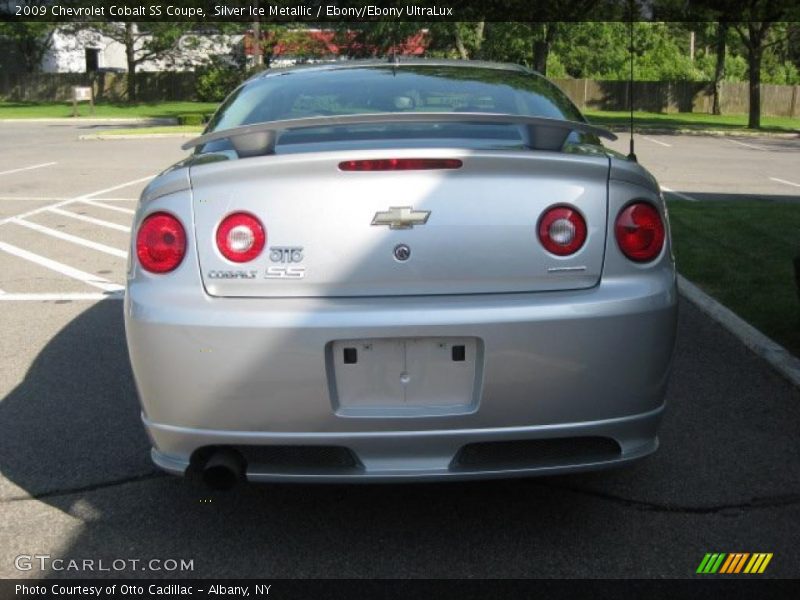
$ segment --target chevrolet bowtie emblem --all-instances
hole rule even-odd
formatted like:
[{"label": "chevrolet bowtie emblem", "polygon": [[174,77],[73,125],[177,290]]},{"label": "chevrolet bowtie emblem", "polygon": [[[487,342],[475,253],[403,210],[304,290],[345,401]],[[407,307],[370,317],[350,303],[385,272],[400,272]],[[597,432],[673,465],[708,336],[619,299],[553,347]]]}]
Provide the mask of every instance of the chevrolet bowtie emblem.
[{"label": "chevrolet bowtie emblem", "polygon": [[387,225],[392,229],[409,229],[416,225],[422,225],[426,223],[430,215],[430,211],[416,211],[411,207],[392,207],[388,210],[375,213],[371,225]]}]

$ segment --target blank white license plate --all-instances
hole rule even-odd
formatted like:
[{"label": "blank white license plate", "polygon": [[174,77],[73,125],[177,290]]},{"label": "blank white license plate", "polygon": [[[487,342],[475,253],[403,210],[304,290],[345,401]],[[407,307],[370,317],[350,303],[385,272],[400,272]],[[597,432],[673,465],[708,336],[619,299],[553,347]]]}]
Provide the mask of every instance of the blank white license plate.
[{"label": "blank white license plate", "polygon": [[341,340],[329,345],[329,360],[333,367],[333,382],[337,412],[341,414],[410,414],[447,414],[470,411],[475,408],[477,397],[477,377],[481,346],[476,338],[459,338],[455,337],[429,338],[416,338]]}]

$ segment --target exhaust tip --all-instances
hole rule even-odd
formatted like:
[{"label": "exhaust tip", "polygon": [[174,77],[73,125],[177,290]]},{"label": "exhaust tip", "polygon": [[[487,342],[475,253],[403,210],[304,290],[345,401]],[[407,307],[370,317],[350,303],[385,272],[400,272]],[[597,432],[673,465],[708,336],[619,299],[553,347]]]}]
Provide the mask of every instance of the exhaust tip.
[{"label": "exhaust tip", "polygon": [[207,460],[201,471],[201,480],[210,490],[225,491],[232,489],[245,479],[246,463],[242,455],[230,448],[222,448],[215,451]]}]

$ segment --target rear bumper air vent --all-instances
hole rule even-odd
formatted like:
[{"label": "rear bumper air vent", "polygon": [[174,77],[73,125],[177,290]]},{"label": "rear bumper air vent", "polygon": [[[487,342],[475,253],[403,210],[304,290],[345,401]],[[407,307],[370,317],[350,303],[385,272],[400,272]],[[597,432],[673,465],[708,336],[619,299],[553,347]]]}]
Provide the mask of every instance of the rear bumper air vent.
[{"label": "rear bumper air vent", "polygon": [[564,438],[473,443],[463,446],[456,455],[450,465],[451,470],[497,470],[534,468],[600,462],[618,459],[621,455],[621,449],[618,443],[612,439],[600,437],[581,437],[577,438]]},{"label": "rear bumper air vent", "polygon": [[235,447],[247,461],[249,469],[255,472],[289,472],[306,470],[316,472],[344,473],[356,471],[363,468],[359,460],[351,450],[346,447],[309,445],[305,446],[289,445],[243,445]]}]

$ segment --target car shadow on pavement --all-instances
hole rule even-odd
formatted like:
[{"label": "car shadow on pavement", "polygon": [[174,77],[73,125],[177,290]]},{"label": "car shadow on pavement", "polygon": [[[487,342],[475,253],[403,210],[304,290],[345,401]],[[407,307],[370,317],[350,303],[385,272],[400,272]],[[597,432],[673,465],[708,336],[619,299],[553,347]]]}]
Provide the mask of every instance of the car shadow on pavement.
[{"label": "car shadow on pavement", "polygon": [[[693,308],[684,305],[670,409],[663,427],[663,447],[655,456],[623,470],[536,479],[437,484],[387,485],[242,485],[231,493],[210,492],[190,482],[161,474],[151,465],[125,345],[121,303],[107,300],[88,308],[54,336],[32,364],[23,382],[0,402],[0,452],[3,476],[18,488],[5,492],[8,518],[29,496],[80,521],[77,533],[65,539],[50,536],[45,519],[28,519],[36,551],[99,561],[169,559],[192,561],[192,571],[153,571],[127,568],[122,572],[42,572],[43,577],[123,576],[132,577],[421,577],[640,576],[649,562],[658,576],[693,574],[699,556],[715,543],[722,548],[734,530],[739,546],[761,543],[771,552],[784,547],[773,540],[764,511],[747,514],[745,528],[715,527],[719,506],[750,502],[755,495],[798,489],[797,444],[790,434],[798,419],[798,395]],[[795,459],[793,468],[776,460],[778,454]],[[653,545],[654,539],[670,539],[669,545]],[[766,392],[761,404],[746,404]],[[630,548],[636,548],[637,560],[630,560]]]},{"label": "car shadow on pavement", "polygon": [[107,300],[94,305],[74,319],[53,337],[32,363],[22,383],[0,402],[0,452],[3,475],[33,497],[44,497],[70,490],[89,488],[110,482],[151,475],[156,472],[150,463],[146,435],[138,424],[139,411],[125,344],[121,301]]}]

